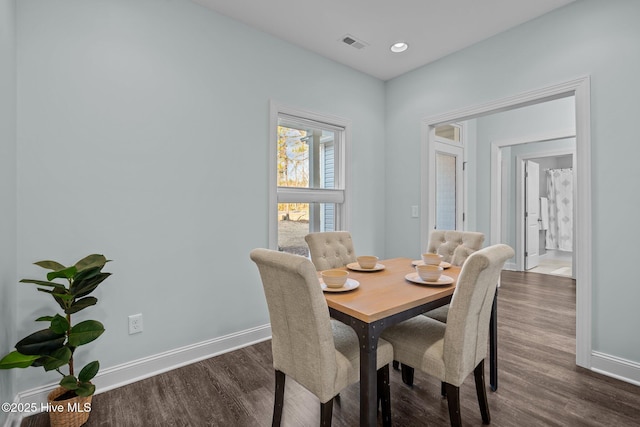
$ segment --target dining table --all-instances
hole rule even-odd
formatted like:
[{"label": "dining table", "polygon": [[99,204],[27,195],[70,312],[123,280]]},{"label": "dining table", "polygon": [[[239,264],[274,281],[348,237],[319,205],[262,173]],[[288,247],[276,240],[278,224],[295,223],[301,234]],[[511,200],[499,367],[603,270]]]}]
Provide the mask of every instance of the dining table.
[{"label": "dining table", "polygon": [[[376,365],[378,340],[385,328],[449,303],[452,297],[461,268],[457,266],[450,266],[443,270],[443,275],[452,278],[451,283],[432,285],[420,283],[420,279],[416,280],[414,263],[420,262],[409,258],[393,258],[379,261],[374,269],[361,269],[356,262],[342,268],[349,271],[349,286],[345,286],[345,291],[326,288],[324,293],[331,317],[352,327],[358,335],[360,350],[360,426],[376,426],[378,405],[377,396],[377,372]],[[494,299],[490,329],[490,369],[491,387],[494,391],[497,387],[497,356],[496,299]]]}]

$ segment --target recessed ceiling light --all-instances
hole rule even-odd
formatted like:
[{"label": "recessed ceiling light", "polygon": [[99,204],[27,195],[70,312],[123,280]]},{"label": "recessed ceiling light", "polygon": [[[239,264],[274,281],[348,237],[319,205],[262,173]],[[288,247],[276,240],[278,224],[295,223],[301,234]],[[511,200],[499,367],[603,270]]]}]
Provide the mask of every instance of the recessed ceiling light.
[{"label": "recessed ceiling light", "polygon": [[390,47],[390,50],[395,53],[399,53],[403,52],[408,49],[408,44],[404,42],[397,42]]}]

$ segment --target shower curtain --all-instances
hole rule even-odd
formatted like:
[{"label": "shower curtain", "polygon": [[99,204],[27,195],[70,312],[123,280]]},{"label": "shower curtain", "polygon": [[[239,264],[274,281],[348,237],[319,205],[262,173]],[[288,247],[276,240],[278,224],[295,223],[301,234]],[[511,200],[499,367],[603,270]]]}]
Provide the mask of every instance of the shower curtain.
[{"label": "shower curtain", "polygon": [[546,171],[547,177],[547,190],[549,214],[549,226],[546,235],[546,249],[558,249],[564,251],[573,251],[573,171],[570,167],[566,169],[550,169]]}]

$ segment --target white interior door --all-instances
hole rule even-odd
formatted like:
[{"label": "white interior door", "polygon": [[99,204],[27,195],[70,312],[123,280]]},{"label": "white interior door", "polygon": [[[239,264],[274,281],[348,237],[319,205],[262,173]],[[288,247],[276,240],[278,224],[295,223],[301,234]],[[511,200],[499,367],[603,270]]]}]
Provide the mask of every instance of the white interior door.
[{"label": "white interior door", "polygon": [[539,164],[531,161],[525,161],[525,225],[525,269],[528,270],[537,266],[539,262],[539,221],[540,215],[539,208],[540,204],[539,200],[540,196],[539,187]]},{"label": "white interior door", "polygon": [[435,154],[435,228],[445,230],[460,230],[464,229],[463,223],[464,217],[463,194],[464,189],[463,168],[463,148],[452,146],[448,144],[438,144]]}]

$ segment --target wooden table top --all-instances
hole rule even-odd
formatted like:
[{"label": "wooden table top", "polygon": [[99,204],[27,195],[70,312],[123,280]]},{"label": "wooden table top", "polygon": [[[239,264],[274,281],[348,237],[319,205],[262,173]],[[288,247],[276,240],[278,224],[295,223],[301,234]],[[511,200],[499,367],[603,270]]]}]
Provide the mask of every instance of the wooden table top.
[{"label": "wooden table top", "polygon": [[[405,279],[406,274],[415,272],[411,258],[395,258],[378,262],[386,266],[384,270],[372,272],[363,272],[349,270],[349,278],[359,281],[360,285],[356,290],[345,292],[325,292],[325,296],[328,306],[365,322],[370,323],[421,305],[453,294],[456,282],[450,285],[440,286],[431,286],[412,283]],[[443,274],[456,280],[460,272],[460,267],[453,266],[444,270]]]}]

